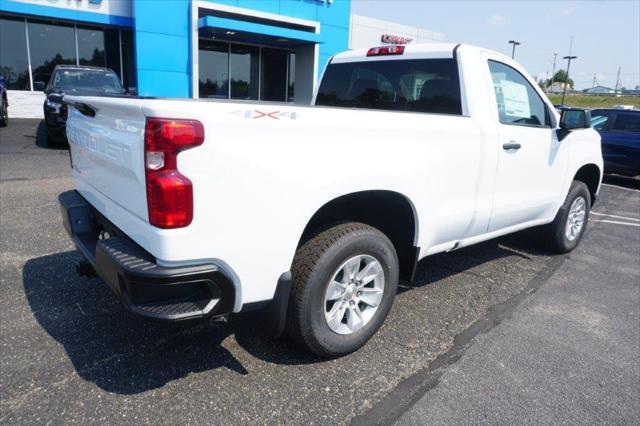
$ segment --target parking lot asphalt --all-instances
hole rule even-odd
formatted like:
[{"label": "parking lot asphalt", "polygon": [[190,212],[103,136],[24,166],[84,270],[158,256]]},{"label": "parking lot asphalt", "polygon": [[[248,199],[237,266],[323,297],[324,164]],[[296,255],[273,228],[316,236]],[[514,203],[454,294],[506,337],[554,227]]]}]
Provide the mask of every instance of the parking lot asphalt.
[{"label": "parking lot asphalt", "polygon": [[[524,422],[594,420],[584,413],[615,411],[619,415],[597,419],[626,421],[638,417],[640,348],[638,333],[640,322],[640,228],[609,223],[625,221],[611,216],[595,216],[581,247],[571,255],[553,256],[534,248],[526,232],[422,260],[414,288],[401,288],[386,324],[368,345],[351,355],[330,362],[313,357],[287,339],[273,340],[265,336],[252,315],[239,316],[226,323],[193,322],[172,324],[143,321],[125,312],[100,279],[77,278],[73,266],[79,258],[63,228],[56,199],[59,193],[72,187],[67,150],[45,148],[39,121],[14,119],[0,134],[0,423],[164,424],[187,423],[289,423],[293,424],[356,423],[431,423],[505,422],[516,418]],[[614,180],[604,187],[594,213],[640,218],[637,181]],[[539,417],[546,406],[541,395],[557,400],[556,410]],[[536,353],[550,355],[537,360]]]}]

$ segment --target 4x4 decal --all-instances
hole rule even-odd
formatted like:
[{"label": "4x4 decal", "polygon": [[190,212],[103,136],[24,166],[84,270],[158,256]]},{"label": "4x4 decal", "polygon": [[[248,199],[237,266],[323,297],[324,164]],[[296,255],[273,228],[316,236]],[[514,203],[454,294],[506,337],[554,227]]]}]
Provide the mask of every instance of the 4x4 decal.
[{"label": "4x4 decal", "polygon": [[239,110],[231,113],[232,114],[240,114],[244,116],[244,118],[251,119],[269,118],[273,119],[278,120],[282,118],[288,118],[293,120],[297,118],[297,112],[277,111],[272,111],[268,112],[256,110]]}]

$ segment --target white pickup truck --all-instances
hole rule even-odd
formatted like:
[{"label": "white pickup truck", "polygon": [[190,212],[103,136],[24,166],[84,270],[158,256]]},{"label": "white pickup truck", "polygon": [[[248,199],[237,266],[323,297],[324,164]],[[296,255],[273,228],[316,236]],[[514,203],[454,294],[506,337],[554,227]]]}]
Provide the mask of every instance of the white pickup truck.
[{"label": "white pickup truck", "polygon": [[320,356],[336,357],[358,349],[378,330],[390,310],[400,279],[412,281],[418,259],[536,226],[550,248],[559,253],[574,249],[583,235],[591,207],[599,191],[603,169],[600,139],[584,110],[565,110],[561,117],[528,73],[509,57],[469,45],[431,44],[383,47],[344,52],[332,58],[322,78],[312,106],[231,101],[90,97],[65,97],[70,107],[67,128],[75,190],[59,195],[65,227],[86,260],[77,265],[80,274],[96,274],[108,283],[127,309],[145,317],[173,320],[221,316],[261,308],[276,335],[286,330],[299,343]]}]

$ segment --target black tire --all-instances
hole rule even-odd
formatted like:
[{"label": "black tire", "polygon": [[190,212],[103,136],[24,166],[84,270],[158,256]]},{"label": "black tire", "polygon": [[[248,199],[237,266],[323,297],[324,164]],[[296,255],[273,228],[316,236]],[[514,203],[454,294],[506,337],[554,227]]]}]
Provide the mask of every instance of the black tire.
[{"label": "black tire", "polygon": [[[553,222],[542,227],[541,226],[540,241],[545,248],[556,253],[566,253],[574,249],[579,243],[587,227],[591,205],[591,199],[589,190],[585,183],[574,180],[571,185],[570,189],[564,203],[560,208]],[[565,232],[571,207],[576,200],[581,197],[585,201],[586,209],[584,219],[581,227],[576,237],[572,241],[567,237]]]},{"label": "black tire", "polygon": [[6,100],[5,99],[0,107],[0,127],[7,127],[9,122],[8,112],[8,108]]},{"label": "black tire", "polygon": [[[288,334],[301,345],[317,355],[328,358],[343,356],[356,350],[365,344],[381,326],[388,314],[397,290],[399,275],[398,259],[392,242],[380,231],[370,226],[360,223],[344,223],[331,228],[319,234],[307,242],[297,250],[292,267],[292,276],[293,282],[288,313],[287,326]],[[377,309],[371,318],[362,328],[350,334],[338,334],[329,327],[325,318],[325,292],[336,271],[344,262],[352,257],[361,254],[371,256],[380,263],[384,272],[385,280],[383,295]]]}]

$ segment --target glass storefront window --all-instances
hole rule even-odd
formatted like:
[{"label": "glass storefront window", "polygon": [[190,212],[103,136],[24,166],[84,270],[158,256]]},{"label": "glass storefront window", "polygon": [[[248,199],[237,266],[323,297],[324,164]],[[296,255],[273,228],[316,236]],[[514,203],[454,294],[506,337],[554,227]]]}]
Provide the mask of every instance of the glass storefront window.
[{"label": "glass storefront window", "polygon": [[103,30],[83,28],[77,27],[77,41],[78,49],[79,65],[87,65],[91,66],[104,67],[106,66],[105,46],[105,39]]},{"label": "glass storefront window", "polygon": [[288,83],[287,102],[293,102],[295,98],[294,99],[295,92],[294,94],[295,84],[295,66],[296,68],[295,60],[296,56],[295,52],[289,52],[289,64],[288,79]]},{"label": "glass storefront window", "polygon": [[293,102],[295,93],[295,52],[284,49],[272,48],[218,41],[202,38],[199,42],[199,98],[207,98],[236,99],[287,102]]},{"label": "glass storefront window", "polygon": [[29,33],[29,46],[31,58],[31,65],[34,88],[36,84],[41,82],[47,84],[55,65],[62,64],[69,64],[73,65],[77,64],[75,48],[75,33],[73,25],[61,24],[53,24],[28,21],[27,25]]},{"label": "glass storefront window", "polygon": [[[134,39],[132,31],[120,30],[121,42],[122,66],[123,74],[121,77],[125,86],[130,93],[136,95],[137,93],[137,79],[135,67],[135,60]],[[120,70],[113,70],[120,75]]]},{"label": "glass storefront window", "polygon": [[115,29],[106,29],[104,32],[104,45],[105,53],[106,67],[110,69],[120,76],[121,80],[124,80],[123,76],[122,76],[120,63],[119,30]]},{"label": "glass storefront window", "polygon": [[[6,86],[13,90],[39,90],[46,85],[55,66],[59,64],[80,65],[88,65],[109,68],[121,77],[125,85],[135,93],[136,89],[136,79],[133,31],[115,28],[95,27],[40,20],[36,20],[0,15],[0,74],[4,76]],[[29,54],[31,61],[31,68],[33,83],[32,89],[29,74]],[[78,57],[76,58],[76,42]]]},{"label": "glass storefront window", "polygon": [[260,49],[255,46],[231,45],[230,52],[231,99],[235,99],[258,100],[259,53]]},{"label": "glass storefront window", "polygon": [[203,98],[229,98],[229,79],[228,75],[229,71],[229,45],[225,43],[214,42],[209,40],[199,40],[199,65],[200,69],[199,78],[199,95]]},{"label": "glass storefront window", "polygon": [[286,101],[287,79],[287,58],[288,52],[285,50],[269,48],[262,48],[261,75],[261,94],[260,99],[266,101]]},{"label": "glass storefront window", "polygon": [[25,23],[24,19],[15,19],[2,17],[0,20],[0,74],[4,76],[6,88],[14,90],[30,90],[30,85],[28,67],[27,45],[26,38]]}]

